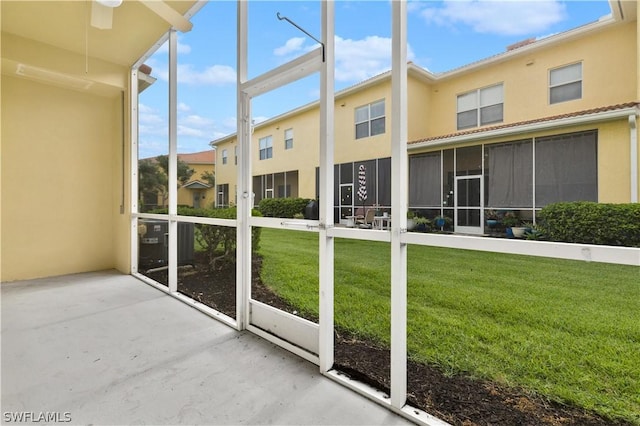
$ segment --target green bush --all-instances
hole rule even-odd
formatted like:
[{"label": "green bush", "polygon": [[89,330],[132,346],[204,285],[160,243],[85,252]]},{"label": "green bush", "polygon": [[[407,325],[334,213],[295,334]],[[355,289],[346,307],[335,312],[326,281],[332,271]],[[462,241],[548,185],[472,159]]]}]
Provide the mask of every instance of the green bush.
[{"label": "green bush", "polygon": [[263,216],[283,218],[294,218],[294,215],[300,213],[304,214],[305,207],[312,200],[305,198],[265,198],[260,201],[258,208]]},{"label": "green bush", "polygon": [[566,242],[619,246],[640,247],[640,204],[635,203],[627,204],[610,204],[590,202],[565,202],[552,204],[543,208],[537,215],[537,228],[548,240]]},{"label": "green bush", "polygon": [[[232,227],[203,224],[195,224],[195,239],[198,244],[206,254],[209,267],[213,269],[222,264],[231,263],[235,263],[236,255],[236,228]],[[236,219],[237,214],[236,207],[215,209],[197,208],[179,206],[177,210],[178,215],[203,217],[223,219]],[[259,248],[261,231],[260,227],[252,227],[252,251],[257,252]],[[167,208],[154,210],[152,213],[161,214],[167,214]],[[261,216],[260,212],[255,209],[251,212],[253,216]]]}]

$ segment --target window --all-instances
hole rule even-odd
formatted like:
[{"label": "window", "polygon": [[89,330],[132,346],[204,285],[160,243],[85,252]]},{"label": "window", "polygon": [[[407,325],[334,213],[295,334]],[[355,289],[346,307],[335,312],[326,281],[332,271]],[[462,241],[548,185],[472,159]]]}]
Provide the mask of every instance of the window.
[{"label": "window", "polygon": [[457,98],[457,128],[458,130],[485,125],[493,123],[498,123],[503,121],[503,85],[499,84],[487,88],[479,89],[459,95]]},{"label": "window", "polygon": [[385,102],[384,99],[355,109],[355,123],[356,139],[372,136],[385,133]]},{"label": "window", "polygon": [[293,147],[293,129],[286,129],[284,133],[285,145],[285,150],[292,149]]},{"label": "window", "polygon": [[277,197],[280,198],[286,198],[290,196],[291,192],[291,186],[292,185],[289,184],[285,185],[278,185],[277,190],[278,190]]},{"label": "window", "polygon": [[229,202],[229,184],[222,184],[217,187],[218,191],[217,202],[217,207],[224,207],[228,206]]},{"label": "window", "polygon": [[234,148],[234,164],[237,165],[238,159],[238,148],[237,144]]},{"label": "window", "polygon": [[553,104],[582,98],[582,63],[580,62],[574,64],[550,70],[549,82],[550,86],[549,99],[551,104]]},{"label": "window", "polygon": [[272,139],[272,135],[259,139],[259,159],[262,160],[268,159],[273,157],[273,150],[272,146],[273,144]]},{"label": "window", "polygon": [[222,151],[222,165],[227,164],[227,160],[228,154],[226,149],[225,149],[223,150]]}]

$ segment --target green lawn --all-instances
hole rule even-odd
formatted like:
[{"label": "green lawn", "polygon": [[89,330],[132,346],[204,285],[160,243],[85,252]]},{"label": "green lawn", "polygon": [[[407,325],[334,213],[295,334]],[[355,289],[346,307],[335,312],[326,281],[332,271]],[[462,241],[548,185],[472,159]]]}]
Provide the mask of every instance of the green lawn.
[{"label": "green lawn", "polygon": [[[532,390],[551,398],[595,411],[605,416],[621,418],[640,424],[640,269],[635,267],[437,248],[411,245],[408,249],[408,349],[412,359],[440,366],[444,372],[466,374]],[[389,345],[390,254],[389,244],[338,239],[335,244],[335,324],[358,335]],[[307,315],[318,316],[318,235],[312,233],[263,229],[260,251],[264,258],[262,276],[265,283]]]}]

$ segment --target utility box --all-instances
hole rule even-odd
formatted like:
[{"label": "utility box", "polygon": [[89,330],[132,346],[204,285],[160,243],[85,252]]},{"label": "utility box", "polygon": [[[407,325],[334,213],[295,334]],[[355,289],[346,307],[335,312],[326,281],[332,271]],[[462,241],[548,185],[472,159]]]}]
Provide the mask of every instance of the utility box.
[{"label": "utility box", "polygon": [[304,212],[304,219],[318,220],[319,218],[319,206],[317,201],[315,200],[311,200],[306,206]]},{"label": "utility box", "polygon": [[[168,221],[152,219],[139,219],[139,245],[138,266],[139,270],[147,270],[155,268],[168,266],[168,243],[169,239],[168,226]],[[195,261],[194,252],[194,224],[181,222],[178,225],[178,266],[189,265],[193,265]]]}]

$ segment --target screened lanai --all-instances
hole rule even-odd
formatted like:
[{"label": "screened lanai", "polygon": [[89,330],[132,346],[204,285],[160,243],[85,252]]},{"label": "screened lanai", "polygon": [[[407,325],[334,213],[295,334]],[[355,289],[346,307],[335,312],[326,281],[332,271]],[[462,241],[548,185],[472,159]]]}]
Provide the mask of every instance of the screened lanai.
[{"label": "screened lanai", "polygon": [[[344,127],[355,129],[352,139],[363,139],[357,121],[363,105],[379,105],[380,92],[360,97],[354,103],[335,102],[335,2],[318,2],[313,48],[259,73],[252,67],[252,19],[270,19],[274,27],[300,36],[299,29],[274,14],[251,14],[254,2],[237,2],[235,23],[226,22],[228,37],[210,43],[236,43],[234,92],[237,150],[226,151],[226,165],[218,152],[216,170],[216,208],[188,209],[178,204],[181,94],[188,89],[181,80],[181,31],[198,31],[198,13],[216,3],[127,1],[113,9],[112,31],[87,26],[92,2],[3,2],[3,302],[16,303],[12,310],[41,320],[20,340],[20,317],[3,317],[3,333],[29,353],[41,351],[44,338],[31,330],[66,323],[82,331],[91,346],[72,339],[73,355],[92,365],[86,371],[99,377],[101,356],[90,359],[94,346],[111,354],[98,337],[119,348],[124,335],[136,345],[128,361],[142,353],[159,363],[135,364],[144,371],[144,391],[159,387],[169,399],[174,389],[205,406],[213,399],[220,410],[208,417],[188,413],[188,404],[161,404],[129,393],[124,400],[106,400],[112,408],[143,401],[135,418],[109,417],[122,422],[207,422],[401,424],[406,421],[428,425],[473,421],[473,415],[444,410],[435,404],[438,385],[415,397],[424,383],[448,383],[447,379],[463,377],[502,385],[526,386],[544,396],[542,405],[559,401],[582,400],[581,411],[589,397],[556,389],[543,394],[553,379],[580,388],[571,374],[547,379],[547,371],[571,359],[571,353],[599,346],[590,339],[572,340],[571,350],[554,350],[581,330],[592,330],[596,343],[611,333],[618,343],[638,330],[635,280],[640,254],[637,248],[485,238],[447,233],[422,234],[407,231],[407,210],[436,210],[445,215],[452,178],[464,187],[472,177],[488,182],[481,206],[456,205],[450,217],[464,216],[469,225],[482,226],[483,208],[515,208],[535,214],[535,201],[558,190],[558,178],[538,193],[543,164],[514,154],[527,148],[543,154],[545,140],[446,149],[408,156],[407,2],[389,2],[387,29],[391,45],[391,84],[385,104],[385,128],[390,157],[362,149],[350,162],[342,153],[350,149],[348,136],[336,135]],[[317,86],[319,114],[305,118],[304,133],[295,124],[264,130],[255,125],[255,112],[270,96],[285,97],[298,89],[298,81],[313,81]],[[138,162],[151,144],[144,133],[154,126],[149,118],[150,107],[167,115],[166,128],[158,125],[161,154],[169,157],[164,187],[168,208],[142,212],[143,177]],[[261,199],[303,196],[300,187],[314,188],[318,219],[263,215],[258,209]],[[379,206],[390,216],[388,230],[341,226],[341,218],[355,214],[354,205]],[[452,406],[476,405],[467,402],[483,388],[491,395],[503,388],[487,385],[445,394]],[[238,401],[252,404],[269,394],[271,385],[294,390],[271,396],[250,418],[229,407]],[[47,308],[14,309],[30,305],[24,294],[77,315],[40,317]],[[624,401],[592,416],[607,420],[610,411],[628,420],[635,407]],[[632,376],[635,356],[628,345],[613,357]],[[274,135],[271,155],[282,155],[287,172],[269,172],[269,136]],[[212,382],[204,385],[188,367],[213,368],[220,376],[206,376]],[[618,333],[587,319],[611,317],[617,309]],[[24,188],[11,182],[27,183],[30,189],[49,182],[36,201],[25,196]],[[12,413],[20,409],[22,395],[35,395],[30,386],[12,394]],[[337,108],[353,108],[354,123],[335,122]],[[20,350],[3,357],[3,370],[20,363]],[[357,194],[360,168],[374,190]],[[222,180],[224,166],[236,165],[234,184]],[[117,370],[112,383],[99,383],[92,393],[111,387],[121,389]],[[43,70],[31,76],[18,74],[19,63]],[[91,423],[92,410],[101,411],[82,397],[67,400],[92,407],[85,419]],[[69,278],[68,274],[115,269],[118,272]],[[597,365],[584,382],[597,382],[605,376]],[[373,361],[364,362],[357,347],[373,349]],[[35,159],[36,177],[29,174],[21,159]],[[46,408],[65,417],[65,400]],[[304,145],[306,132],[318,135],[319,145]],[[297,399],[308,409],[309,419],[289,402]],[[164,370],[186,372],[190,380],[181,381]],[[63,343],[52,364],[66,363]],[[63,366],[54,372],[63,376],[81,373]],[[83,304],[105,314],[100,319],[82,309]],[[75,293],[72,304],[57,299],[68,292]],[[221,380],[230,384],[226,391],[210,384]],[[433,184],[412,186],[412,179],[425,180]],[[539,371],[521,366],[541,361]],[[164,365],[153,347],[172,361]],[[512,178],[518,199],[505,182]],[[117,294],[102,292],[106,286],[117,288]],[[444,382],[426,374],[427,366]],[[216,103],[215,92],[202,92]],[[49,141],[32,149],[32,141]],[[161,102],[148,102],[158,92]],[[599,279],[588,293],[589,280]],[[205,387],[205,396],[191,387]],[[342,207],[343,194],[352,202]],[[154,410],[154,416],[145,416],[144,409]],[[46,382],[53,394],[56,382]]]}]

